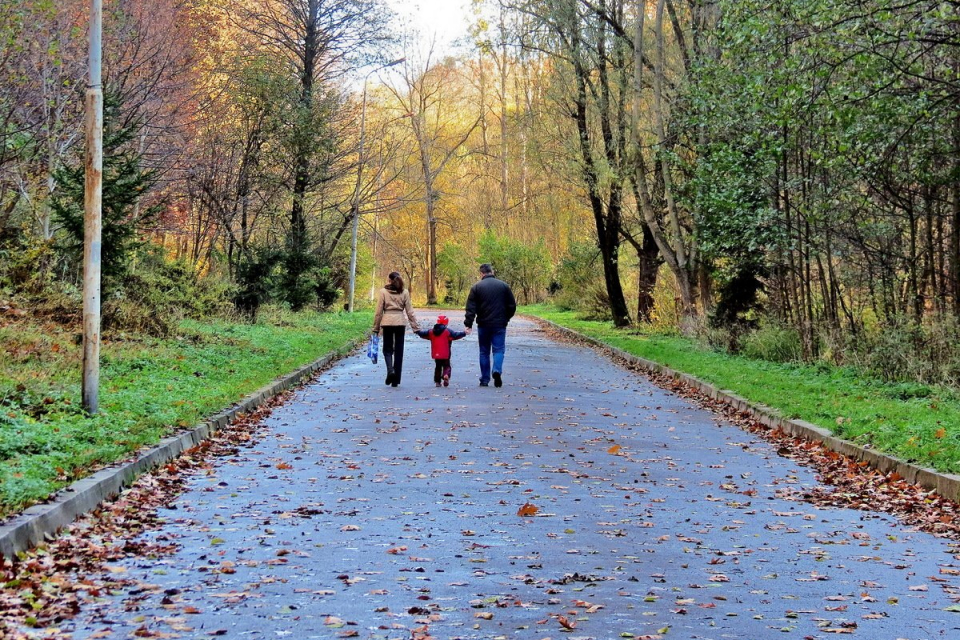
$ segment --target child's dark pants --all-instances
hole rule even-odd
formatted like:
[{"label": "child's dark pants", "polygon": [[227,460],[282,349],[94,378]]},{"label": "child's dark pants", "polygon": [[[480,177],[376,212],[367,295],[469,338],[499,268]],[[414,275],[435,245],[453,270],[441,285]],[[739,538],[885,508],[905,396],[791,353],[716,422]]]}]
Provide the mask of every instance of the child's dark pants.
[{"label": "child's dark pants", "polygon": [[435,383],[440,383],[444,375],[449,379],[451,371],[450,359],[435,359],[435,366],[434,379]]}]

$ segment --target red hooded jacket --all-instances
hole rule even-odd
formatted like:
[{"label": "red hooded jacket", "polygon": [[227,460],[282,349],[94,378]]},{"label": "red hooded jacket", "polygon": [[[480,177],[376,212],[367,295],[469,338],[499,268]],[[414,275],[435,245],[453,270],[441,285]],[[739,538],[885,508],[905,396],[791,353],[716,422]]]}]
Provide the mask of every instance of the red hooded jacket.
[{"label": "red hooded jacket", "polygon": [[438,323],[434,325],[433,329],[427,330],[422,330],[415,333],[422,338],[430,340],[431,346],[431,357],[434,359],[449,359],[451,356],[451,342],[465,337],[465,332],[449,330],[446,325]]}]

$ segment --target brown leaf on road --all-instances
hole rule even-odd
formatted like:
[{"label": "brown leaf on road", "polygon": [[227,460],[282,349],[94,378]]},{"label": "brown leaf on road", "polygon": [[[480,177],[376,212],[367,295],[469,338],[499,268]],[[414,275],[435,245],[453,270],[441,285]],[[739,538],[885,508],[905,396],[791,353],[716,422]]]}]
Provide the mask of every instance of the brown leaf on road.
[{"label": "brown leaf on road", "polygon": [[539,510],[538,506],[528,502],[521,506],[516,514],[521,517],[531,517],[536,515]]},{"label": "brown leaf on road", "polygon": [[576,622],[570,620],[566,617],[562,615],[558,615],[557,619],[560,625],[564,628],[569,630],[573,630],[576,626]]},{"label": "brown leaf on road", "polygon": [[293,468],[293,466],[287,463],[278,463],[276,466],[277,469],[282,470],[288,470]]},{"label": "brown leaf on road", "polygon": [[607,453],[614,455],[620,454],[621,450],[621,446],[619,445],[612,445],[607,451]]}]

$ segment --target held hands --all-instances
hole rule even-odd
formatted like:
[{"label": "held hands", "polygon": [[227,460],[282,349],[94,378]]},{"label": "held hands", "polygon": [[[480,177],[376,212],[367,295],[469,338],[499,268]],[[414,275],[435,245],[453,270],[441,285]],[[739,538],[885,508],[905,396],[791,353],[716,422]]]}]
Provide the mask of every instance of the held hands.
[{"label": "held hands", "polygon": [[465,331],[466,335],[471,335],[473,330],[472,327],[465,327]]}]

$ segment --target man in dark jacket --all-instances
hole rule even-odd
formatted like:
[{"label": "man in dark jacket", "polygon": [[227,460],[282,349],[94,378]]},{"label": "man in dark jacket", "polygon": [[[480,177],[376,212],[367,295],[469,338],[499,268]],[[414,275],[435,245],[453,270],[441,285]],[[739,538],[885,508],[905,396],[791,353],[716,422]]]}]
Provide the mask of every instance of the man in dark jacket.
[{"label": "man in dark jacket", "polygon": [[478,336],[480,373],[480,386],[487,387],[491,378],[491,350],[493,355],[492,377],[496,387],[501,387],[507,325],[516,312],[516,302],[510,287],[504,282],[494,277],[494,271],[490,264],[482,264],[479,268],[481,280],[472,286],[466,304],[465,326],[467,335],[471,333],[474,320],[477,324]]}]

